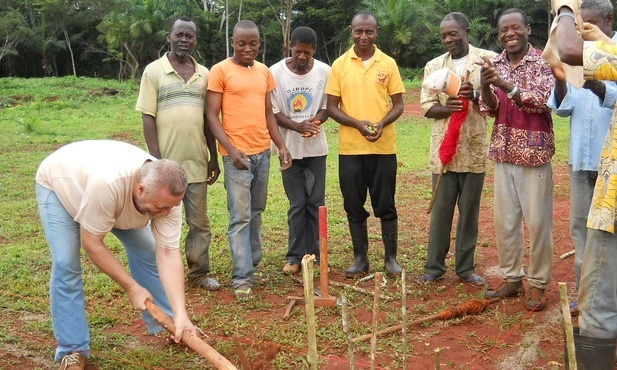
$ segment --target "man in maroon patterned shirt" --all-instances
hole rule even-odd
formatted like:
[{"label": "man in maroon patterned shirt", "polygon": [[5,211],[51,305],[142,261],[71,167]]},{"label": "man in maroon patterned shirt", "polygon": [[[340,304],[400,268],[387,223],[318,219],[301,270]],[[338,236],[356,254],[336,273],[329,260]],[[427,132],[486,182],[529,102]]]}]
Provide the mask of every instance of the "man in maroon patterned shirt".
[{"label": "man in maroon patterned shirt", "polygon": [[[526,275],[529,287],[525,304],[527,310],[539,311],[545,309],[544,292],[551,278],[553,249],[552,242],[553,191],[553,177],[551,159],[555,151],[553,127],[550,110],[546,104],[555,83],[551,68],[541,57],[541,51],[532,47],[528,40],[531,30],[525,12],[519,9],[508,9],[498,17],[498,34],[504,50],[496,57],[484,60],[481,75],[482,93],[480,103],[481,109],[496,118],[489,146],[489,158],[495,162],[494,183],[494,219],[496,239],[499,255],[499,266],[505,280],[499,288],[486,291],[485,299],[522,296],[525,292],[522,281]],[[523,264],[525,248],[523,219],[528,227],[530,246],[529,266],[526,274]]]}]

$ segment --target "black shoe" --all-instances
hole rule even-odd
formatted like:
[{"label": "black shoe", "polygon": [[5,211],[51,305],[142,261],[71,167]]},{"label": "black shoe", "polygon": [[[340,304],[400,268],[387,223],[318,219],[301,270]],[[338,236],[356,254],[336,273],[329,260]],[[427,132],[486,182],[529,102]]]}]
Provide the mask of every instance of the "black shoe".
[{"label": "black shoe", "polygon": [[511,297],[519,297],[524,295],[524,290],[522,281],[514,282],[503,284],[499,285],[504,287],[497,290],[492,290],[494,289],[489,290],[485,293],[484,298],[489,299],[498,298],[503,299]]}]

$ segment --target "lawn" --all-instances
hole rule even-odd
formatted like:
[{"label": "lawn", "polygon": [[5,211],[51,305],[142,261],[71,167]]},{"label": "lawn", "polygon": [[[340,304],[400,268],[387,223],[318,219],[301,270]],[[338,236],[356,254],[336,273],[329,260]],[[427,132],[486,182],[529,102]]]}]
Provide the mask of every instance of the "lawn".
[{"label": "lawn", "polygon": [[[49,314],[48,283],[51,265],[49,252],[39,221],[34,192],[34,175],[41,160],[55,149],[70,142],[88,139],[112,139],[130,142],[145,149],[140,114],[134,110],[139,83],[68,77],[44,79],[0,79],[0,253],[0,314],[0,369],[48,369],[56,366],[52,362],[55,345]],[[233,340],[237,338],[256,368],[293,369],[306,367],[306,327],[303,308],[295,308],[289,321],[282,320],[286,296],[301,294],[302,290],[295,281],[281,273],[287,242],[286,212],[288,207],[276,161],[272,161],[268,204],[263,218],[264,258],[260,268],[268,277],[268,282],[257,287],[257,299],[248,303],[234,303],[230,283],[231,260],[226,235],[227,221],[226,196],[221,177],[209,190],[209,212],[214,236],[211,248],[212,272],[224,285],[224,291],[214,293],[187,288],[187,303],[194,322],[210,336],[212,346],[235,363],[239,363]],[[559,325],[548,319],[554,313],[528,315],[517,302],[489,307],[484,315],[454,320],[448,323],[428,323],[412,329],[408,346],[403,345],[399,335],[380,338],[377,348],[379,367],[391,369],[402,369],[403,353],[408,353],[410,368],[424,368],[435,363],[435,349],[440,353],[443,367],[497,369],[522,348],[536,354],[530,358],[519,355],[521,366],[544,366],[551,360],[560,360]],[[442,285],[420,288],[413,285],[413,277],[423,272],[428,227],[426,209],[431,195],[427,153],[432,121],[406,115],[397,122],[399,154],[397,200],[400,216],[400,262],[407,270],[408,299],[407,310],[410,321],[466,300],[481,297],[482,293],[451,278]],[[133,311],[122,289],[102,273],[82,254],[87,304],[92,340],[91,369],[174,369],[209,368],[207,362],[186,347],[165,344],[164,339],[145,335],[145,329],[138,312]],[[338,124],[329,120],[325,125],[330,148],[328,159],[326,201],[328,209],[331,280],[353,285],[354,281],[345,281],[342,272],[352,264],[351,245],[338,184],[337,155]],[[321,369],[348,369],[350,360],[338,308],[317,308],[317,335]],[[345,296],[349,302],[351,330],[354,336],[370,332],[373,299],[372,295],[339,287],[333,290],[337,296]],[[567,148],[568,128],[566,120],[557,119],[555,123],[558,147],[554,162],[556,170],[556,195],[564,201],[555,205],[567,204]],[[383,328],[400,323],[401,279],[388,279],[382,290],[394,300],[382,302],[379,327]],[[488,275],[491,267],[496,265],[494,243],[488,226],[481,232],[477,262]],[[384,271],[378,223],[372,216],[369,220],[371,272]],[[356,368],[368,368],[370,343],[361,343],[355,347]],[[489,226],[491,218],[491,174],[489,170],[482,218]],[[556,248],[571,249],[566,227],[558,232],[556,215]],[[541,339],[537,347],[526,341],[525,333],[539,330],[554,334]],[[122,246],[112,237],[108,237],[110,248],[125,262]],[[372,291],[374,282],[369,281],[357,286]],[[556,268],[555,278],[571,277]],[[449,255],[448,264],[452,269],[454,259]],[[499,283],[499,278],[491,275],[491,281]]]}]

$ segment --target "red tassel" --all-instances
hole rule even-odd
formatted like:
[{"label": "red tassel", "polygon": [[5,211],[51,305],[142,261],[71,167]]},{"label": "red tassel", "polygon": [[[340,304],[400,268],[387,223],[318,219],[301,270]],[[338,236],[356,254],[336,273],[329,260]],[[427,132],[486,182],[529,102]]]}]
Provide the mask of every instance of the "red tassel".
[{"label": "red tassel", "polygon": [[451,162],[456,152],[457,145],[460,138],[460,130],[463,123],[468,117],[469,109],[468,111],[469,103],[469,99],[462,99],[463,107],[461,111],[454,112],[451,116],[446,133],[439,149],[439,157],[442,164],[444,166]]}]

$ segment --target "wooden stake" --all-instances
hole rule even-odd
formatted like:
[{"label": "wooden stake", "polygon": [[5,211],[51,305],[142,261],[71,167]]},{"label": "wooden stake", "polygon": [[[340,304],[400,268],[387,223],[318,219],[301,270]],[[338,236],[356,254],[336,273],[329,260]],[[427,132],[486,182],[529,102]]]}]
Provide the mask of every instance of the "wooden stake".
[{"label": "wooden stake", "polygon": [[320,236],[319,240],[320,244],[319,246],[320,254],[320,292],[322,297],[327,298],[329,297],[329,276],[328,271],[329,267],[328,254],[328,233],[327,210],[327,206],[319,206],[319,230]]},{"label": "wooden stake", "polygon": [[[369,291],[365,289],[358,287],[354,285],[347,284],[335,281],[333,281],[329,283],[332,284],[330,285],[336,286],[352,289],[352,290],[368,294],[374,294],[374,292]],[[385,300],[392,300],[395,298],[381,294],[379,294],[379,298]]]},{"label": "wooden stake", "polygon": [[439,189],[443,174],[445,169],[445,165],[442,165],[440,173],[439,173],[435,188],[433,191],[429,206],[427,210],[427,214],[430,214],[433,206],[436,199],[436,195]]},{"label": "wooden stake", "polygon": [[562,282],[558,283],[559,288],[562,310],[564,325],[565,338],[568,357],[567,359],[570,370],[576,370],[577,368],[574,343],[573,330],[568,296],[566,283]]},{"label": "wooden stake", "polygon": [[349,354],[350,370],[355,370],[354,349],[354,344],[351,333],[349,329],[348,316],[347,304],[347,300],[346,296],[342,296],[341,303],[343,329],[343,331],[346,336],[348,344]]},{"label": "wooden stake", "polygon": [[313,264],[315,259],[315,255],[305,255],[302,260],[302,268],[304,292],[307,326],[308,348],[307,362],[311,370],[317,370],[317,365],[318,359],[316,339],[316,321],[314,301],[313,276]]},{"label": "wooden stake", "polygon": [[440,353],[441,349],[439,348],[438,348],[434,350],[435,356],[435,370],[440,370]]},{"label": "wooden stake", "polygon": [[406,297],[407,293],[406,282],[406,275],[405,268],[403,268],[401,276],[402,282],[402,331],[403,353],[403,370],[407,370],[407,345],[408,347],[407,340],[407,318],[406,307],[407,301]]},{"label": "wooden stake", "polygon": [[375,276],[374,301],[373,310],[372,327],[371,346],[371,350],[370,354],[371,362],[370,369],[375,370],[376,361],[375,361],[377,334],[377,329],[379,309],[379,300],[381,280],[381,273],[376,271]]}]

